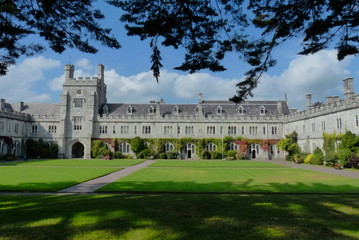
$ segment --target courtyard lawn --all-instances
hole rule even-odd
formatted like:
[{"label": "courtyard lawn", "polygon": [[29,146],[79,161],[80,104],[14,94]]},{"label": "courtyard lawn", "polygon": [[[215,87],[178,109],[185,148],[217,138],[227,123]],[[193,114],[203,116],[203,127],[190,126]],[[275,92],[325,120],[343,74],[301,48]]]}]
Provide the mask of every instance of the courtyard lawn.
[{"label": "courtyard lawn", "polygon": [[108,192],[114,191],[121,192],[209,192],[246,193],[359,193],[359,181],[356,179],[349,178],[302,169],[286,168],[144,168],[115,182],[108,184],[97,191]]},{"label": "courtyard lawn", "polygon": [[204,168],[211,167],[229,167],[252,168],[287,168],[287,166],[285,166],[268,162],[259,162],[243,160],[230,161],[226,160],[195,160],[197,161],[191,160],[159,160],[149,166],[150,167],[202,167],[200,168],[206,167]]},{"label": "courtyard lawn", "polygon": [[0,239],[44,240],[49,239],[55,240],[68,239],[78,240],[97,239],[175,240],[190,239],[203,240],[208,239],[217,240],[250,240],[254,239],[279,240],[295,240],[299,239],[312,240],[324,239],[329,240],[350,240],[359,239],[359,210],[358,195],[298,195],[294,194],[268,195],[223,195],[213,194],[205,195],[168,194],[164,195],[94,195],[50,196],[0,196]]},{"label": "courtyard lawn", "polygon": [[145,160],[129,159],[116,159],[112,160],[96,159],[53,159],[49,160],[37,160],[11,163],[11,162],[6,163],[6,165],[12,165],[33,166],[119,166],[123,167],[135,165],[140,163],[144,161]]},{"label": "courtyard lawn", "polygon": [[102,176],[121,169],[117,167],[59,167],[38,166],[36,167],[27,166],[0,166],[0,191],[58,191],[76,184]]}]

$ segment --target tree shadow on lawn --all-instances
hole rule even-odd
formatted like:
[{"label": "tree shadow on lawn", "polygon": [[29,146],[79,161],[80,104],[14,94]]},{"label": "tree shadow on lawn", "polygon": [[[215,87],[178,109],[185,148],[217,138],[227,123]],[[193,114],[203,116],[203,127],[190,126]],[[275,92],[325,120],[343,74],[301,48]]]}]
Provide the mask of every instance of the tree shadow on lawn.
[{"label": "tree shadow on lawn", "polygon": [[310,193],[314,194],[318,193],[335,194],[342,193],[351,194],[355,194],[359,193],[359,187],[347,184],[345,185],[332,185],[321,183],[310,183],[306,184],[301,182],[293,183],[270,183],[260,184],[256,183],[254,179],[247,179],[246,181],[234,183],[235,182],[221,182],[201,183],[190,181],[175,182],[175,181],[144,182],[140,181],[117,181],[109,184],[97,190],[97,192],[151,192],[155,193],[160,192],[200,193]]},{"label": "tree shadow on lawn", "polygon": [[[89,195],[55,196],[0,196],[0,203],[0,238],[21,239],[99,239],[103,238],[118,239],[185,239],[301,239],[358,239],[358,235],[354,236],[347,236],[348,232],[352,234],[357,230],[359,219],[358,210],[357,195],[243,195],[210,194],[206,195],[191,194],[143,195],[134,194],[132,195]],[[351,213],[335,206],[351,206],[355,209]]]},{"label": "tree shadow on lawn", "polygon": [[15,192],[56,192],[61,190],[78,184],[82,182],[72,181],[60,181],[62,182],[47,183],[31,182],[23,183],[8,185],[0,184],[0,192],[8,191]]}]

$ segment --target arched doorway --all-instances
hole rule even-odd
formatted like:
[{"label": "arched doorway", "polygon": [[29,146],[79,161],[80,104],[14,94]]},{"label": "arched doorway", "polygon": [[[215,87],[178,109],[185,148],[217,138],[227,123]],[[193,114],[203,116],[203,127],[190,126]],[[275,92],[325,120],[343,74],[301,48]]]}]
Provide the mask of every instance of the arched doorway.
[{"label": "arched doorway", "polygon": [[256,151],[254,150],[252,150],[252,159],[255,159],[256,157]]},{"label": "arched doorway", "polygon": [[185,145],[184,152],[185,156],[187,159],[191,159],[194,155],[195,151],[195,146],[193,144],[189,143]]},{"label": "arched doorway", "polygon": [[73,143],[72,150],[72,158],[84,158],[84,145],[82,143],[78,142],[77,141],[74,145]]}]

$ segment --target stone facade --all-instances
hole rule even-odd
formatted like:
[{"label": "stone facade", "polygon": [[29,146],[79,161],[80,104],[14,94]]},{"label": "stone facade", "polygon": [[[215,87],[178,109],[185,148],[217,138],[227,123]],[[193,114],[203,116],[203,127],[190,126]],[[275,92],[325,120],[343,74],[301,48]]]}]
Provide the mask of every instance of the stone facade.
[{"label": "stone facade", "polygon": [[[60,104],[40,104],[20,103],[10,104],[1,99],[0,112],[0,154],[13,153],[19,157],[24,156],[24,143],[27,138],[42,139],[47,142],[56,142],[59,146],[59,158],[91,158],[91,140],[96,139],[131,138],[138,136],[142,138],[166,138],[170,139],[187,138],[213,138],[222,139],[226,136],[241,137],[248,139],[276,140],[293,131],[297,131],[299,138],[299,145],[305,152],[312,152],[316,146],[322,147],[322,132],[344,133],[347,129],[359,135],[359,96],[353,92],[353,78],[344,79],[345,98],[333,97],[327,97],[327,103],[314,106],[311,102],[311,95],[307,94],[307,109],[299,112],[290,109],[286,101],[246,101],[240,104],[235,104],[228,101],[205,101],[200,93],[196,104],[166,104],[163,100],[151,102],[147,104],[113,103],[108,103],[106,97],[106,88],[103,65],[98,65],[98,73],[96,77],[74,78],[74,65],[65,65],[65,80]],[[264,151],[256,144],[252,144],[249,148],[248,156],[258,158],[276,158],[283,157],[283,153],[277,149],[276,144],[271,145],[269,151]],[[196,158],[197,154],[194,145],[188,144],[181,152],[183,158]],[[129,143],[122,143],[118,148],[125,153],[131,154]],[[12,147],[8,147],[3,137],[11,137],[14,143]],[[170,141],[167,146],[171,145]]]}]

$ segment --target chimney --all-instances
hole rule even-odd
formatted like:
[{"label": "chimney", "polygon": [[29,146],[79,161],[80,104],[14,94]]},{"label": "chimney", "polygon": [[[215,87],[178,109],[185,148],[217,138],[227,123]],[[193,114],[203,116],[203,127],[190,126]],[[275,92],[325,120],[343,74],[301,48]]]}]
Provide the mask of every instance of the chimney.
[{"label": "chimney", "polygon": [[278,101],[277,104],[277,108],[279,113],[282,114],[282,105],[281,101]]},{"label": "chimney", "polygon": [[306,97],[306,107],[309,109],[312,104],[311,101],[312,94],[307,94]]},{"label": "chimney", "polygon": [[353,78],[347,78],[343,80],[344,84],[344,91],[345,99],[348,99],[353,97],[354,95],[353,82]]},{"label": "chimney", "polygon": [[74,78],[74,65],[67,64],[66,66],[65,64],[65,81],[69,79]]},{"label": "chimney", "polygon": [[202,97],[203,97],[202,93],[199,93],[198,96],[198,103],[202,103],[203,102]]},{"label": "chimney", "polygon": [[16,109],[14,109],[18,112],[21,112],[23,110],[24,106],[24,102],[20,102],[16,104]]},{"label": "chimney", "polygon": [[104,65],[100,64],[98,64],[98,71],[97,75],[98,73],[98,78],[102,79],[104,76]]},{"label": "chimney", "polygon": [[0,110],[4,110],[5,106],[5,99],[0,99]]}]

